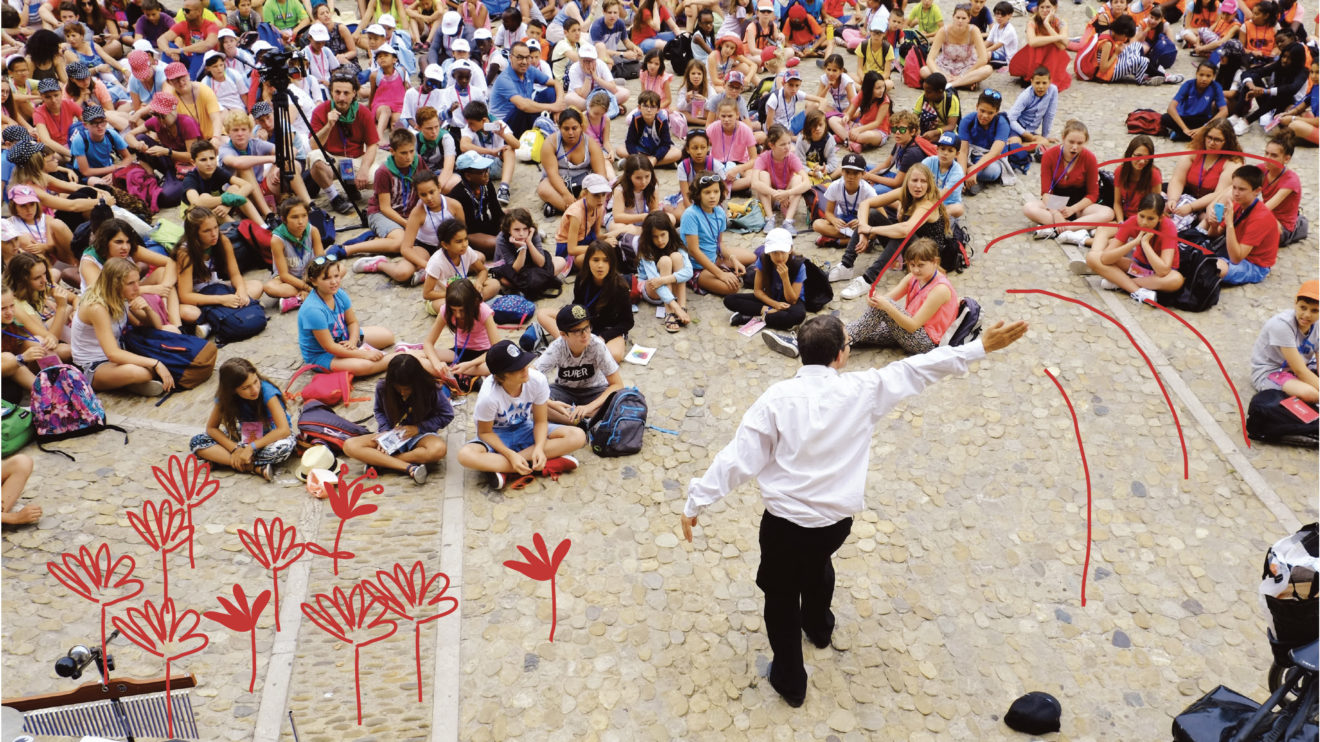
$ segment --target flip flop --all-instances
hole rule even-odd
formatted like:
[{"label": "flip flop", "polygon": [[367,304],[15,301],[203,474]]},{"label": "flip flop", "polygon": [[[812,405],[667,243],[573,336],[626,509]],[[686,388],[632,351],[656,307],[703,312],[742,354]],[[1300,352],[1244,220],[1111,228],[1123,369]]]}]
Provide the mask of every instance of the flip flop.
[{"label": "flip flop", "polygon": [[530,484],[535,480],[535,476],[532,474],[522,476],[508,485],[508,488],[514,490],[521,490]]},{"label": "flip flop", "polygon": [[682,323],[676,315],[672,313],[667,313],[664,319],[664,326],[667,332],[671,333],[675,333],[679,332],[682,326]]}]

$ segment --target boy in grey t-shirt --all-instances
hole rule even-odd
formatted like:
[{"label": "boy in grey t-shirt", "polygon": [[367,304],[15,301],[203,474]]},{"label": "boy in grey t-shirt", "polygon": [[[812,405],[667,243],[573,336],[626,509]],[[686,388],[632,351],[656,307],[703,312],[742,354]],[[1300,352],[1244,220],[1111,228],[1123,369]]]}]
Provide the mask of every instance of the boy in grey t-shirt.
[{"label": "boy in grey t-shirt", "polygon": [[576,304],[569,304],[560,309],[556,316],[556,323],[561,335],[535,360],[535,368],[550,377],[551,371],[555,372],[550,387],[550,401],[548,405],[548,420],[560,424],[578,424],[587,420],[600,408],[611,393],[624,387],[619,366],[600,337],[591,334],[589,317],[585,308]]},{"label": "boy in grey t-shirt", "polygon": [[1294,309],[1282,312],[1267,320],[1256,341],[1251,354],[1252,385],[1258,390],[1277,389],[1315,405],[1320,398],[1320,378],[1316,375],[1317,353],[1317,319],[1320,315],[1320,281],[1310,280],[1303,284],[1296,296]]}]

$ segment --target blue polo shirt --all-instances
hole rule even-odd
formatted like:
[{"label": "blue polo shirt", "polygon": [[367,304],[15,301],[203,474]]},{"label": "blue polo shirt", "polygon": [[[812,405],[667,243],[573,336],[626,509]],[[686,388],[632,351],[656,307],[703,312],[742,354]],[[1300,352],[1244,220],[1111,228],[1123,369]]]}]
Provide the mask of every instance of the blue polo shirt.
[{"label": "blue polo shirt", "polygon": [[[937,187],[942,191],[959,182],[965,174],[961,167],[956,159],[952,162],[948,171],[941,175],[938,155],[931,155],[924,159],[921,163],[931,171],[935,178]],[[944,204],[948,206],[962,202],[962,188],[960,187],[944,198]]]},{"label": "blue polo shirt", "polygon": [[1190,116],[1213,115],[1220,106],[1226,105],[1226,99],[1221,85],[1216,81],[1212,81],[1203,92],[1196,91],[1196,83],[1194,79],[1189,79],[1182,84],[1173,99],[1177,104],[1176,109],[1179,115],[1185,117]]},{"label": "blue polo shirt", "polygon": [[504,70],[491,87],[489,97],[489,112],[493,120],[506,120],[518,110],[511,101],[512,97],[519,96],[532,100],[535,92],[535,85],[548,85],[551,79],[536,67],[530,67],[523,78],[519,78],[511,66]]},{"label": "blue polo shirt", "polygon": [[987,150],[991,148],[996,141],[1006,142],[1011,134],[1011,127],[1005,115],[999,112],[988,126],[983,127],[979,124],[976,111],[972,111],[961,118],[958,131],[960,139],[967,142],[974,147],[979,147]]},{"label": "blue polo shirt", "polygon": [[96,168],[108,167],[114,164],[115,153],[127,148],[125,140],[112,128],[107,128],[106,134],[100,142],[91,139],[90,134],[78,133],[71,133],[69,145],[76,168],[77,157],[84,154],[87,158],[89,168]]}]

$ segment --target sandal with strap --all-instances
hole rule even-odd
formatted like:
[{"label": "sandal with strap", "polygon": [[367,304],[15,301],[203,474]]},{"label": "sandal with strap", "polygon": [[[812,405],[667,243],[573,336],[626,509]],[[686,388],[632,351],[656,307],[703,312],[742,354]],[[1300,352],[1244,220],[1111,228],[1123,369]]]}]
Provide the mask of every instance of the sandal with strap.
[{"label": "sandal with strap", "polygon": [[664,319],[664,326],[667,332],[672,333],[676,333],[680,331],[682,323],[675,313],[668,313]]},{"label": "sandal with strap", "polygon": [[533,474],[528,474],[520,477],[507,485],[510,490],[522,490],[536,479]]}]

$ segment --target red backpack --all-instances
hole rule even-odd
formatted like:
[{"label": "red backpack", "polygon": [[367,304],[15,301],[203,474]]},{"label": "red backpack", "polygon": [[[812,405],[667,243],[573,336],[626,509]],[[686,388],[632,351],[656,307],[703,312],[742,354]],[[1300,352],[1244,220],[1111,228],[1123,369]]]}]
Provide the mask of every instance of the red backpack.
[{"label": "red backpack", "polygon": [[1135,110],[1128,114],[1126,121],[1127,131],[1133,134],[1162,135],[1161,113],[1152,109],[1143,108]]},{"label": "red backpack", "polygon": [[[297,370],[286,385],[284,392],[286,398],[299,397],[303,402],[318,401],[331,406],[341,403],[347,404],[369,400],[366,398],[355,398],[351,396],[353,376],[346,371],[330,371],[318,365],[306,364]],[[290,395],[289,391],[297,377],[310,370],[319,371],[300,391]]]}]

